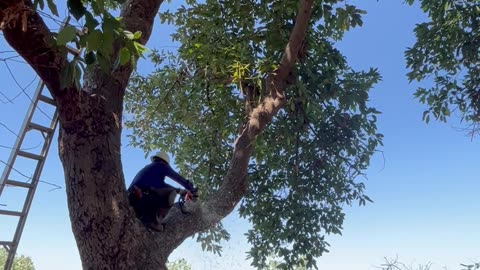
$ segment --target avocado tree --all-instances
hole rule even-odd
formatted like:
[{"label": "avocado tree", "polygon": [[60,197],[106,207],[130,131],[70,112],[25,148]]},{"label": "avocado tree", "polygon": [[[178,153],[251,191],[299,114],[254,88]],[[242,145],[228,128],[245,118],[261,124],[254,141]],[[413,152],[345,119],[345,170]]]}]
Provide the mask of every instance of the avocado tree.
[{"label": "avocado tree", "polygon": [[[0,25],[5,39],[28,63],[46,84],[59,109],[59,154],[64,168],[70,218],[84,269],[165,269],[169,254],[188,237],[197,234],[205,249],[220,252],[218,241],[229,237],[219,222],[238,206],[241,215],[249,219],[253,227],[247,236],[252,248],[249,254],[255,267],[264,267],[268,256],[282,257],[284,263],[278,267],[287,269],[300,264],[309,268],[315,265],[315,259],[328,249],[325,234],[341,232],[344,215],[342,207],[355,201],[363,204],[371,199],[363,194],[364,184],[358,181],[382,137],[376,130],[376,110],[367,106],[368,90],[380,79],[376,70],[354,72],[334,45],[350,27],[361,25],[363,11],[345,1],[332,0],[232,1],[187,1],[179,10],[160,13],[161,20],[178,27],[173,39],[180,43],[179,52],[172,54],[153,51],[150,58],[158,67],[148,76],[131,76],[137,60],[146,50],[144,46],[151,36],[161,0],[118,0],[112,1],[70,0],[66,3],[73,20],[58,32],[46,26],[42,15],[47,7],[54,16],[58,15],[56,4],[50,0],[0,0]],[[148,231],[136,218],[128,203],[120,155],[121,134],[124,116],[132,130],[131,143],[148,151],[156,147],[172,152],[182,172],[190,177],[202,190],[201,199],[192,205],[192,211],[188,216],[173,208],[163,233]],[[68,58],[66,44],[83,50],[80,54]]]},{"label": "avocado tree", "polygon": [[[480,8],[480,2],[473,0],[449,0],[435,1],[419,0],[421,7],[428,15],[428,20],[415,26],[416,43],[406,51],[407,66],[410,70],[408,74],[409,81],[424,81],[434,79],[431,87],[419,87],[415,94],[419,101],[428,105],[428,109],[424,113],[423,118],[428,122],[431,114],[435,118],[445,122],[447,118],[454,112],[465,122],[473,135],[478,132],[478,124],[480,120]],[[415,0],[407,0],[408,4],[413,4]]]}]

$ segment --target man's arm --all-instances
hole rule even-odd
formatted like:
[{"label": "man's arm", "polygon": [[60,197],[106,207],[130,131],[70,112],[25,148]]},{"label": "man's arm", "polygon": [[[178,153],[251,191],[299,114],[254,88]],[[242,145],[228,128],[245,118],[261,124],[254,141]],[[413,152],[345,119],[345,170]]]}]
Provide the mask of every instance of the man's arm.
[{"label": "man's arm", "polygon": [[173,180],[181,185],[188,190],[192,192],[194,191],[194,188],[192,183],[184,178],[176,172],[169,166],[168,167],[167,176]]}]

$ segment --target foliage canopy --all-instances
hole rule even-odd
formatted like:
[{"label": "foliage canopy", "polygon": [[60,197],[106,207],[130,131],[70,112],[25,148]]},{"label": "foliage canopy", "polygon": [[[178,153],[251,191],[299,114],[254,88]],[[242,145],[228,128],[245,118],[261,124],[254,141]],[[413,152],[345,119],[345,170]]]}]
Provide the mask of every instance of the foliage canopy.
[{"label": "foliage canopy", "polygon": [[[424,119],[428,122],[431,115],[443,122],[454,111],[458,112],[462,119],[475,125],[480,121],[480,64],[480,2],[473,0],[448,0],[436,1],[420,0],[421,8],[427,13],[429,18],[427,22],[421,23],[415,27],[416,43],[406,51],[407,66],[410,70],[408,74],[410,80],[422,81],[433,77],[433,86],[428,88],[422,87],[418,88],[415,95],[421,102],[427,104],[429,108],[424,114]],[[408,0],[407,3],[414,4],[415,0]]]},{"label": "foliage canopy", "polygon": [[[306,41],[303,45],[299,63],[293,70],[286,93],[287,104],[272,121],[264,133],[258,136],[249,169],[249,191],[239,207],[239,213],[253,224],[247,235],[252,248],[248,255],[256,267],[266,267],[268,257],[281,257],[284,263],[278,267],[286,269],[294,265],[315,266],[315,259],[328,249],[325,234],[340,234],[344,217],[342,207],[356,201],[362,204],[371,200],[363,194],[364,184],[358,181],[383,136],[376,131],[377,110],[368,106],[368,91],[381,78],[376,70],[356,71],[349,67],[345,57],[335,48],[335,44],[349,28],[362,25],[361,15],[366,12],[342,1],[315,1]],[[265,96],[266,78],[276,67],[295,22],[298,1],[209,1],[189,1],[177,10],[162,12],[160,18],[178,28],[172,39],[180,44],[178,52],[154,51],[150,57],[157,67],[154,73],[145,76],[137,75],[131,80],[125,104],[130,117],[125,125],[132,129],[131,144],[148,152],[159,147],[173,153],[181,172],[200,186],[203,196],[207,197],[218,188],[227,171],[235,139],[252,110]],[[220,253],[218,242],[229,235],[220,226],[199,236],[204,248]]]}]

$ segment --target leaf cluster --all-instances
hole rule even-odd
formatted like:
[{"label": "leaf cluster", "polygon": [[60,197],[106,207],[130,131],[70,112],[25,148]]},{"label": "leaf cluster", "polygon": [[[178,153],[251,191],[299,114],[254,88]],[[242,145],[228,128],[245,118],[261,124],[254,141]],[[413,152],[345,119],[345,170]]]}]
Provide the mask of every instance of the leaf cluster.
[{"label": "leaf cluster", "polygon": [[[480,2],[473,0],[443,0],[439,1],[423,0],[420,1],[422,9],[429,15],[429,21],[417,24],[415,28],[416,42],[412,47],[407,49],[406,54],[407,67],[411,70],[407,75],[410,81],[422,81],[429,78],[433,79],[433,87],[419,87],[414,96],[429,107],[422,117],[427,123],[432,115],[444,123],[453,111],[457,111],[463,120],[470,122],[478,122],[480,118],[480,79],[478,75],[480,71],[480,30],[479,26],[480,10]],[[413,4],[414,0],[410,0],[406,3]]]},{"label": "leaf cluster", "polygon": [[191,270],[192,268],[187,262],[185,259],[179,259],[177,260],[172,262],[168,262],[167,264],[167,268],[170,270]]},{"label": "leaf cluster", "polygon": [[[108,72],[114,69],[127,64],[136,64],[137,58],[147,51],[146,47],[139,42],[142,32],[137,32],[133,33],[124,29],[122,18],[113,16],[113,12],[121,6],[125,0],[105,0],[97,1],[67,0],[67,7],[70,15],[82,25],[81,29],[70,23],[70,17],[66,19],[58,33],[53,33],[55,37],[55,43],[51,46],[57,46],[64,49],[67,53],[67,46],[75,48],[79,53],[75,53],[66,66],[62,71],[62,88],[73,86],[80,90],[82,74],[85,70],[93,64],[98,64],[104,72]],[[52,15],[59,17],[59,15],[56,4],[51,0],[35,0],[34,5],[36,9],[43,10],[45,7],[45,1]],[[120,46],[117,54],[115,50],[115,46]]]}]

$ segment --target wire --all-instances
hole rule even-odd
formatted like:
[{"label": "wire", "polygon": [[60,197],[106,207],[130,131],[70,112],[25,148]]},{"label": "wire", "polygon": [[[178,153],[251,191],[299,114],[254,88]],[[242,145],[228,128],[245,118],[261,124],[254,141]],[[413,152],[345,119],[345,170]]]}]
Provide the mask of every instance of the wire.
[{"label": "wire", "polygon": [[[12,166],[6,162],[5,162],[2,160],[0,160],[0,163],[2,163],[16,172],[22,176],[28,179],[29,180],[33,180],[33,178],[29,176],[26,175]],[[62,187],[58,185],[52,183],[44,180],[40,180],[40,178],[38,181],[43,183],[55,187],[52,189],[48,191],[58,190],[56,189],[61,189]]]},{"label": "wire", "polygon": [[0,123],[0,126],[2,126],[17,137],[18,139],[18,134],[9,128],[9,127],[2,123]]},{"label": "wire", "polygon": [[12,103],[13,105],[13,100],[9,99],[2,91],[0,91],[0,95],[4,97],[6,100],[7,101],[0,99],[0,103],[1,101],[3,104]]},{"label": "wire", "polygon": [[[21,148],[20,150],[24,151],[28,150],[32,150],[40,147],[41,145],[41,143],[37,144],[36,146],[25,148]],[[0,148],[10,149],[11,150],[15,150],[16,148],[9,146],[4,145],[0,145]]]},{"label": "wire", "polygon": [[[13,73],[10,68],[7,62],[4,62],[5,65],[11,76],[16,84],[29,99],[30,99],[31,103],[34,103],[33,99],[28,95],[25,90],[27,88],[23,88],[19,83],[13,74]],[[36,106],[39,111],[46,116],[49,120],[54,120],[47,114],[37,105],[38,106]]]},{"label": "wire", "polygon": [[[16,95],[12,98],[9,98],[4,94],[0,91],[0,94],[6,98],[7,100],[7,102],[2,101],[2,103],[6,104],[7,103],[15,103],[12,101],[15,101],[22,93],[21,91]],[[37,79],[38,77],[39,76],[35,75],[34,79],[31,80],[25,87],[25,89],[29,88]]]}]

